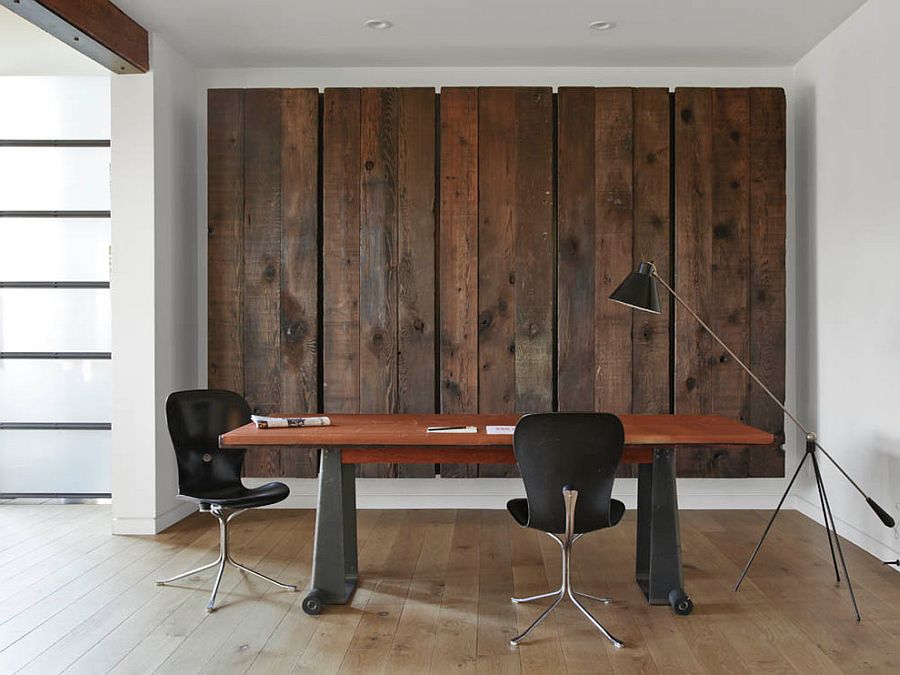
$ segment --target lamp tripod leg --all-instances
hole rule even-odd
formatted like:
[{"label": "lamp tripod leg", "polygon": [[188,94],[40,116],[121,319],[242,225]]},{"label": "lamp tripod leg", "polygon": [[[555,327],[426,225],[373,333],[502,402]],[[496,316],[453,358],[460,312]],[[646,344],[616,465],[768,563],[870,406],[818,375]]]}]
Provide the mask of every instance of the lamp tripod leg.
[{"label": "lamp tripod leg", "polygon": [[816,478],[825,506],[827,521],[830,521],[831,529],[834,533],[834,539],[841,565],[847,585],[857,621],[861,621],[861,618],[857,603],[843,553],[841,544],[836,530],[833,516],[825,489],[817,459],[813,451],[812,456],[813,465]]},{"label": "lamp tripod leg", "polygon": [[[816,470],[816,474],[817,478],[816,482],[823,514],[823,518],[834,568],[836,579],[836,583],[840,583],[840,578],[833,540],[832,539],[832,531],[827,510],[825,504],[824,487],[823,483],[819,480],[818,473],[818,464],[815,457],[813,457]],[[837,538],[835,532],[835,539]]]},{"label": "lamp tripod leg", "polygon": [[777,506],[775,511],[772,515],[751,556],[745,566],[733,590],[738,591],[765,539],[783,505],[805,462],[810,453],[807,450],[797,467]]}]

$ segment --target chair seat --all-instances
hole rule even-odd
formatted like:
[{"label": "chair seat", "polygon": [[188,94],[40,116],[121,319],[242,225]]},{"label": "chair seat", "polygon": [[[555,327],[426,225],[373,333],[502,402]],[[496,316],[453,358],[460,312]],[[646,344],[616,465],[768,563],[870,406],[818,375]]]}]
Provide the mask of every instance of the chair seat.
[{"label": "chair seat", "polygon": [[270,482],[256,488],[248,488],[242,485],[237,485],[217,489],[214,493],[197,490],[185,491],[178,497],[206,505],[217,505],[227,508],[248,508],[265,506],[277,503],[287,498],[290,491],[286,484],[279,482]]},{"label": "chair seat", "polygon": [[[523,526],[527,526],[528,520],[528,508],[527,499],[523,498],[518,498],[507,501],[507,509],[519,525]],[[610,526],[614,526],[620,521],[624,514],[625,510],[625,505],[621,501],[614,499],[610,499]],[[579,533],[576,528],[576,533]]]}]

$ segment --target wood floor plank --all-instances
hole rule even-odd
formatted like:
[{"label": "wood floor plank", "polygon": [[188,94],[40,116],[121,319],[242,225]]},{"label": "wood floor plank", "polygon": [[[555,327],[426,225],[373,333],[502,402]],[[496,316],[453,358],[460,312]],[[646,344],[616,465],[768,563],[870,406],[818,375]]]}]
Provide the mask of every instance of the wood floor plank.
[{"label": "wood floor plank", "polygon": [[[209,616],[203,611],[210,587],[210,573],[201,573],[176,586],[158,588],[153,581],[214,559],[219,537],[213,520],[198,513],[155,537],[115,537],[92,532],[70,543],[68,557],[55,571],[45,567],[0,603],[0,671],[38,674],[67,672],[323,673],[327,672],[440,673],[743,673],[842,673],[897,672],[900,667],[900,589],[895,572],[847,541],[843,545],[864,619],[855,623],[844,583],[836,585],[828,546],[821,526],[797,512],[784,512],[738,594],[731,587],[770,514],[764,511],[684,511],[680,517],[686,586],[696,605],[691,617],[678,617],[667,607],[649,607],[633,580],[635,516],[628,511],[619,526],[583,537],[574,548],[572,579],[576,589],[616,599],[610,606],[585,601],[595,616],[627,645],[615,650],[569,602],[562,605],[516,649],[507,642],[546,606],[546,600],[513,607],[508,596],[544,593],[559,584],[560,558],[558,545],[537,531],[519,528],[504,511],[453,510],[367,511],[358,513],[361,585],[347,606],[329,606],[321,616],[309,617],[301,609],[303,593],[293,594],[229,570],[220,589],[220,610]],[[274,577],[306,586],[309,580],[313,511],[263,510],[246,514],[235,523],[234,557]],[[64,532],[109,515],[109,506],[44,517],[24,511],[34,523],[44,523],[42,546],[65,539]]]}]

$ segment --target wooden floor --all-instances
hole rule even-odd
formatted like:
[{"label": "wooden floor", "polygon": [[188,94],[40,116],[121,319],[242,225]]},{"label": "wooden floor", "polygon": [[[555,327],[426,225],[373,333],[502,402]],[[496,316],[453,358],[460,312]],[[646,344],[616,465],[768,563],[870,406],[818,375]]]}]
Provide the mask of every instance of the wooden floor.
[{"label": "wooden floor", "polygon": [[[683,512],[681,521],[687,587],[697,606],[691,617],[675,617],[668,607],[648,607],[633,580],[634,511],[617,528],[585,537],[575,548],[575,587],[616,598],[614,606],[593,606],[597,618],[628,645],[622,650],[613,649],[571,605],[563,605],[521,647],[511,648],[508,639],[538,616],[542,603],[512,606],[508,596],[540,593],[559,584],[559,547],[544,535],[521,529],[502,511],[364,511],[359,515],[361,584],[350,606],[329,608],[321,617],[307,617],[300,608],[302,593],[292,594],[227,569],[219,595],[220,610],[209,616],[204,610],[211,582],[209,572],[186,580],[181,587],[157,587],[153,581],[213,559],[218,535],[213,518],[196,514],[155,538],[109,536],[109,506],[0,503],[0,673],[198,673],[381,673],[548,673],[659,672],[686,673],[799,672],[803,673],[900,672],[900,576],[850,544],[845,547],[864,621],[855,623],[844,586],[836,588],[824,532],[797,512],[784,513],[740,593],[730,590],[764,523],[764,512]],[[309,577],[313,512],[270,510],[245,514],[235,521],[233,552],[237,559],[279,579],[306,585]]]}]

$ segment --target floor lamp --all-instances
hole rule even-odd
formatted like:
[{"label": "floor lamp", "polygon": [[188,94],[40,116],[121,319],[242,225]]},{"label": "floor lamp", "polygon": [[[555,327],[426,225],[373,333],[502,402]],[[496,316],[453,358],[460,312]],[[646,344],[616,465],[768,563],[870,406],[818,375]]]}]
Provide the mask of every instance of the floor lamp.
[{"label": "floor lamp", "polygon": [[837,582],[841,582],[838,569],[839,558],[856,616],[858,622],[860,615],[837,532],[821,473],[817,451],[827,458],[865,499],[867,503],[887,527],[894,527],[896,521],[864,491],[819,443],[816,434],[802,423],[797,418],[697,314],[658,274],[654,262],[642,262],[638,270],[629,274],[610,296],[611,300],[635,309],[660,314],[660,307],[656,282],[660,283],[675,299],[718,343],[804,433],[806,437],[806,450],[757,544],[734,588],[735,592],[739,589],[785,501],[805,462],[809,459],[812,463]]}]

